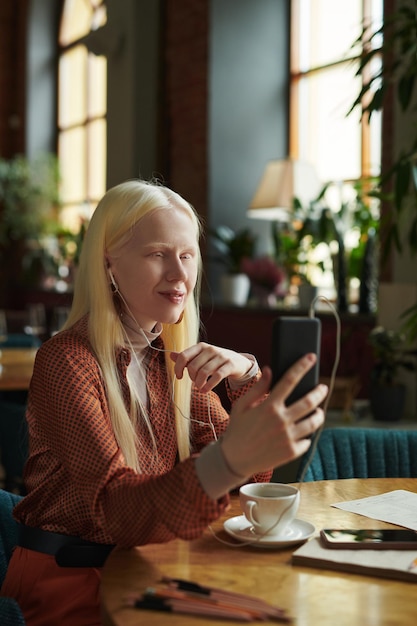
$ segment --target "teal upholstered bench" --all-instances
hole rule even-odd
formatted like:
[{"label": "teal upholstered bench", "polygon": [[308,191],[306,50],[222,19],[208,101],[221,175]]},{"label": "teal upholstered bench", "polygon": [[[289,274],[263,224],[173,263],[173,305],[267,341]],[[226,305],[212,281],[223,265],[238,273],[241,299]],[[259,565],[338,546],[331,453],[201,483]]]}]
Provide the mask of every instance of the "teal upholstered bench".
[{"label": "teal upholstered bench", "polygon": [[394,429],[345,427],[347,428],[329,428],[322,431],[317,442],[312,443],[317,446],[307,469],[313,446],[303,458],[298,468],[297,481],[301,478],[305,470],[304,481],[326,480],[348,478],[385,477],[417,477],[417,431]]}]

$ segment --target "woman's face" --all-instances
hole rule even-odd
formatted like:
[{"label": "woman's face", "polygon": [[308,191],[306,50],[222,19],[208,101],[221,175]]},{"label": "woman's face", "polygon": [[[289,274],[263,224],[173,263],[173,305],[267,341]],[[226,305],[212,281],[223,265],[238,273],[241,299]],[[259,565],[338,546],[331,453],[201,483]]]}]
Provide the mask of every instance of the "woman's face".
[{"label": "woman's face", "polygon": [[178,207],[166,209],[157,209],[143,217],[133,231],[132,237],[112,256],[108,257],[109,265],[129,313],[133,315],[140,326],[145,330],[152,330],[157,322],[174,323],[178,320],[188,298],[192,293],[197,280],[199,254],[197,236],[194,225],[187,213]]}]

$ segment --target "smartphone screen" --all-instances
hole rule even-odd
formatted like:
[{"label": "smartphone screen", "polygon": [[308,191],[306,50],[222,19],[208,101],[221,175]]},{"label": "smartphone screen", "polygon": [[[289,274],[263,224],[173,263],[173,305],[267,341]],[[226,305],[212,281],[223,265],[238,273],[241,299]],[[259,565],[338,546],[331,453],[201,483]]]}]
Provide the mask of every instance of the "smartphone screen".
[{"label": "smartphone screen", "polygon": [[412,549],[417,550],[417,534],[414,530],[402,529],[325,529],[321,530],[321,540],[326,547],[352,549]]}]

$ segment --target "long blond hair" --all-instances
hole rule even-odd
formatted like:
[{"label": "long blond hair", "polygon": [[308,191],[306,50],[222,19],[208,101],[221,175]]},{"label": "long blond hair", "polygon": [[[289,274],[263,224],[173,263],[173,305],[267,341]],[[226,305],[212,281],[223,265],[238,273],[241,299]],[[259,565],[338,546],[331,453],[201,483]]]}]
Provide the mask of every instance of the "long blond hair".
[{"label": "long blond hair", "polygon": [[[112,423],[116,439],[122,451],[127,464],[135,470],[140,471],[137,449],[137,420],[144,417],[136,415],[133,409],[129,415],[124,403],[115,360],[115,353],[124,343],[123,327],[116,307],[106,264],[106,256],[129,239],[136,224],[152,210],[176,207],[185,211],[194,225],[198,244],[201,231],[200,222],[192,206],[179,195],[161,184],[138,180],[129,180],[110,189],[100,201],[91,219],[83,244],[77,276],[75,281],[73,303],[65,328],[70,327],[84,315],[89,313],[89,336],[92,347],[101,368],[106,387]],[[176,324],[164,324],[161,335],[165,350],[181,351],[197,342],[199,333],[199,301],[202,265],[199,254],[197,283],[194,292],[194,296],[187,299],[182,320]],[[173,390],[176,430],[179,455],[181,460],[190,455],[190,426],[191,381],[186,374],[180,381],[174,376],[174,364],[166,352],[165,361],[170,386]]]}]

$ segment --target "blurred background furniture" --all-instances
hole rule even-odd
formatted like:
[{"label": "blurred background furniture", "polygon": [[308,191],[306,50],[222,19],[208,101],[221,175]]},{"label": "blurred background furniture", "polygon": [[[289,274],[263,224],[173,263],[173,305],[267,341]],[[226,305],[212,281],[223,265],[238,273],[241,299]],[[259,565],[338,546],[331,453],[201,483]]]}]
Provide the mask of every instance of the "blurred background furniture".
[{"label": "blurred background furniture", "polygon": [[[17,524],[12,516],[12,512],[15,505],[21,500],[21,496],[0,489],[0,586],[3,584],[11,554],[17,542]],[[2,626],[25,626],[25,621],[21,611],[17,603],[14,599],[5,597],[0,597],[0,622]]]},{"label": "blurred background furniture", "polygon": [[1,368],[0,375],[0,399],[22,403],[26,401],[27,392],[32,374],[37,348],[33,347],[28,347],[4,348],[0,345],[1,356],[0,357],[0,364]]},{"label": "blurred background furniture", "polygon": [[41,343],[38,337],[21,333],[11,333],[0,345],[1,354],[0,361],[0,460],[3,473],[2,486],[8,491],[24,495],[23,479],[23,469],[28,453],[28,436],[25,415],[27,400],[27,392],[32,374],[34,361],[37,348]]},{"label": "blurred background furniture", "polygon": [[297,480],[301,479],[305,470],[304,482],[311,481],[356,478],[368,478],[417,477],[417,431],[406,430],[351,427],[345,428],[326,428],[318,436],[317,446],[310,463],[310,458],[313,447],[307,453],[300,464],[298,471]]}]

